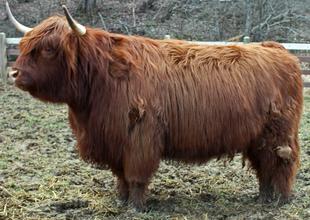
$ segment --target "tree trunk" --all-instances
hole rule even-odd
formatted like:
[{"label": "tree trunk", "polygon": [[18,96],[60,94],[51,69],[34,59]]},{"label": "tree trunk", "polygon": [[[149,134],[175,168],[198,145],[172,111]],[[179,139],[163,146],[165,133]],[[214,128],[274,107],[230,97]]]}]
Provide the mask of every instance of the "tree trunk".
[{"label": "tree trunk", "polygon": [[253,9],[252,11],[253,7],[253,0],[247,0],[245,1],[246,15],[245,30],[244,32],[245,36],[250,36],[251,32],[252,25],[253,21]]},{"label": "tree trunk", "polygon": [[93,11],[94,8],[96,8],[97,2],[96,0],[83,0],[83,7],[82,7],[84,12],[87,13]]}]

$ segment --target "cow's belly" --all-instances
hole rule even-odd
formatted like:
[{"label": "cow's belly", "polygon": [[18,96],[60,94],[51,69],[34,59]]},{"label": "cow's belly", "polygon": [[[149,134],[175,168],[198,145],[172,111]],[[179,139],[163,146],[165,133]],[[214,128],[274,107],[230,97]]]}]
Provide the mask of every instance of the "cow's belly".
[{"label": "cow's belly", "polygon": [[[165,146],[164,157],[188,162],[204,162],[210,159],[227,155],[231,156],[236,153],[244,151],[249,145],[251,141],[259,136],[263,130],[265,122],[261,116],[255,116],[250,112],[245,112],[241,113],[235,112],[234,113],[225,115],[215,114],[212,116],[206,117],[199,120],[195,117],[180,121],[171,126],[167,133]],[[196,121],[196,123],[189,123],[192,121]]]}]

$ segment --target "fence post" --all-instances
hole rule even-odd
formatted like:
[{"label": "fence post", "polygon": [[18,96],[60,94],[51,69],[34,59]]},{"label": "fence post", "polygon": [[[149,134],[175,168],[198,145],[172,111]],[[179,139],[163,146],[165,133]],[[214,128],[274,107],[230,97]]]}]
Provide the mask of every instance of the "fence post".
[{"label": "fence post", "polygon": [[170,35],[166,35],[165,34],[164,39],[171,39]]},{"label": "fence post", "polygon": [[6,45],[6,37],[5,33],[0,32],[0,68],[1,80],[5,83],[6,83],[7,75],[7,62]]},{"label": "fence post", "polygon": [[243,41],[244,44],[250,43],[250,37],[248,36],[244,36]]}]

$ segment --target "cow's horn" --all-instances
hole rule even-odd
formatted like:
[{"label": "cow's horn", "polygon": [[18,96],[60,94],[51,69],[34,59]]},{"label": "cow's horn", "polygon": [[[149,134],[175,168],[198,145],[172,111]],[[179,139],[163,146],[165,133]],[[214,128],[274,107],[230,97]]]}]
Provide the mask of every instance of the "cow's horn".
[{"label": "cow's horn", "polygon": [[73,19],[66,6],[64,5],[62,5],[62,7],[64,11],[66,18],[69,24],[69,25],[73,31],[80,35],[84,35],[86,32],[86,28]]},{"label": "cow's horn", "polygon": [[6,10],[8,14],[10,20],[14,25],[16,28],[16,29],[25,34],[26,33],[32,30],[32,28],[30,28],[19,23],[14,17],[11,11],[7,0],[6,3]]}]

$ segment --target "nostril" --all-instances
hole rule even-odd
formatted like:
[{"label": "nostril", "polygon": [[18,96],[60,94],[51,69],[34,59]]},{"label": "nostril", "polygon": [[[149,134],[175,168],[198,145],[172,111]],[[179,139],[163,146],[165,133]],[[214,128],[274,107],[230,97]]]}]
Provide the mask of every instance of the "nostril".
[{"label": "nostril", "polygon": [[14,70],[9,72],[9,77],[16,78],[18,75],[18,70]]}]

